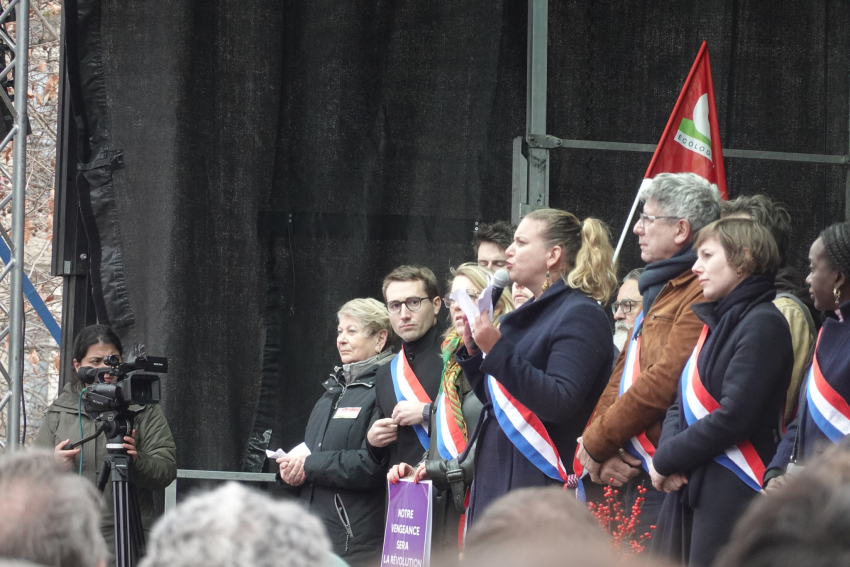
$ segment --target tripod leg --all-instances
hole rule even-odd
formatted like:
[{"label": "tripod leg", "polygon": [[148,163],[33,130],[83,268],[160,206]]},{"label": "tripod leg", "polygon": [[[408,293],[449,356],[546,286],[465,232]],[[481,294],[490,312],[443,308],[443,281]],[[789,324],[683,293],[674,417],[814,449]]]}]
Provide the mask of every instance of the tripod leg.
[{"label": "tripod leg", "polygon": [[123,480],[117,480],[113,479],[113,498],[115,522],[115,549],[116,567],[132,567],[138,557],[133,553],[132,542],[130,531],[131,527],[130,524],[128,504],[128,483]]},{"label": "tripod leg", "polygon": [[139,558],[143,557],[146,552],[146,545],[138,498],[134,484],[128,484],[129,491],[130,521],[132,543],[134,551],[134,557]]}]

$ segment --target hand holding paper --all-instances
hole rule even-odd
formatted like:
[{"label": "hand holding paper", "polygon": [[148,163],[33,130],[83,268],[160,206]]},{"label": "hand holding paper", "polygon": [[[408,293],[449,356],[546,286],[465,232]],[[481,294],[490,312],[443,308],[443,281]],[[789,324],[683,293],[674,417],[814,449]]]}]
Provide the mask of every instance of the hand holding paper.
[{"label": "hand holding paper", "polygon": [[288,453],[280,448],[275,451],[266,450],[267,458],[276,460],[284,456],[308,456],[312,453],[303,441]]},{"label": "hand holding paper", "polygon": [[470,353],[475,354],[479,349],[487,353],[502,335],[492,324],[493,317],[492,300],[493,286],[489,285],[479,296],[477,304],[472,301],[465,289],[459,289],[451,293],[448,297],[457,302],[465,317],[466,323],[470,329],[470,335],[464,334],[464,341]]}]

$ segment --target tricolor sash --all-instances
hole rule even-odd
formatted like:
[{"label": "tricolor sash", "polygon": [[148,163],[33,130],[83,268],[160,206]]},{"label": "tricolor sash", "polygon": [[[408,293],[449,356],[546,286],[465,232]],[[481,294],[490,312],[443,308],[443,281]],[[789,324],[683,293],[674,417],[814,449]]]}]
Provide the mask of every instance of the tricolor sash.
[{"label": "tricolor sash", "polygon": [[[817,358],[817,345],[808,375],[806,387],[808,409],[815,423],[825,436],[837,445],[846,435],[850,434],[850,406],[847,402],[827,381],[821,371]],[[819,346],[820,332],[817,340]]]},{"label": "tricolor sash", "polygon": [[[705,388],[700,378],[697,363],[699,356],[708,334],[707,324],[703,329],[692,354],[684,368],[681,380],[681,393],[682,407],[686,421],[689,426],[720,408],[719,404]],[[765,471],[765,466],[755,449],[750,441],[742,441],[713,459],[735,473],[744,483],[755,491],[760,492]]]},{"label": "tricolor sash", "polygon": [[442,458],[449,460],[456,458],[466,449],[467,442],[464,438],[463,433],[456,419],[449,413],[447,395],[442,390],[438,396],[435,415],[435,426],[437,447]]},{"label": "tricolor sash", "polygon": [[[632,333],[629,341],[625,364],[619,387],[619,396],[623,395],[633,384],[635,380],[641,373],[640,364],[641,336],[637,334],[644,319],[644,314],[642,310],[638,315],[633,326]],[[655,452],[655,446],[647,439],[645,431],[626,441],[625,449],[632,455],[640,460],[645,471],[649,473],[651,460]]]},{"label": "tricolor sash", "polygon": [[487,385],[493,405],[493,412],[500,426],[514,446],[533,464],[542,472],[550,478],[561,481],[570,487],[575,487],[576,480],[575,475],[568,475],[555,445],[539,418],[517,400],[494,378],[494,377],[487,375]]},{"label": "tricolor sash", "polygon": [[[414,373],[404,353],[404,346],[400,350],[396,355],[391,363],[391,374],[396,397],[398,402],[405,401],[415,401],[425,403],[430,403],[432,401],[425,391],[420,382]],[[425,450],[429,448],[429,437],[428,432],[422,424],[412,426]]]}]

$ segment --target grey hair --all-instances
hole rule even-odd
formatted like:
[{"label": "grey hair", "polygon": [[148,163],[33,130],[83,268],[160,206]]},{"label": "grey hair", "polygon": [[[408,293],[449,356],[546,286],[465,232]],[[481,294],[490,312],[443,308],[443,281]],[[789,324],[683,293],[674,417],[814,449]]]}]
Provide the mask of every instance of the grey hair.
[{"label": "grey hair", "polygon": [[663,173],[654,177],[649,184],[640,191],[640,201],[644,203],[654,198],[658,208],[665,214],[689,221],[693,236],[702,228],[720,218],[721,211],[720,196],[718,187],[700,176],[693,173]]},{"label": "grey hair", "polygon": [[24,560],[43,565],[56,565],[80,567],[96,567],[107,558],[107,547],[100,530],[100,496],[92,483],[62,470],[55,461],[52,451],[34,449],[17,452],[0,459],[0,529],[0,549],[4,558]]},{"label": "grey hair", "polygon": [[637,268],[632,270],[623,278],[622,282],[623,284],[629,281],[633,280],[637,281],[644,272],[644,268]]},{"label": "grey hair", "polygon": [[230,482],[211,491],[191,496],[177,506],[175,510],[159,520],[153,528],[147,548],[147,554],[139,567],[310,567],[329,564],[330,544],[322,523],[297,504],[274,500],[267,496],[238,484]]}]

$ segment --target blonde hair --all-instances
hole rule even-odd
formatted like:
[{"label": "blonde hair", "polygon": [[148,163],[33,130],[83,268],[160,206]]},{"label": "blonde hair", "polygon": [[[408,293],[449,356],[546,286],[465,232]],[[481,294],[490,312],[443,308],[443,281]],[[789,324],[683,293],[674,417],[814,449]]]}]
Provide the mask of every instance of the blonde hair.
[{"label": "blonde hair", "polygon": [[606,303],[617,287],[616,264],[613,259],[614,250],[610,242],[610,236],[607,226],[596,218],[587,218],[581,223],[573,213],[556,209],[538,209],[528,214],[525,218],[540,221],[546,226],[541,234],[550,246],[561,247],[562,251],[561,261],[557,268],[563,271],[565,282],[571,287],[579,290],[599,302]]},{"label": "blonde hair", "polygon": [[[473,262],[462,264],[456,268],[450,269],[451,277],[447,283],[450,289],[455,278],[459,276],[463,276],[470,280],[480,293],[488,284],[488,278],[493,277],[491,272]],[[496,307],[499,311],[498,315],[494,315],[494,325],[498,327],[499,320],[507,313],[515,309],[512,294],[510,289],[506,288],[499,301]],[[451,327],[446,331],[451,333]]]},{"label": "blonde hair", "polygon": [[348,301],[340,308],[337,314],[337,321],[344,315],[354,318],[370,338],[382,330],[387,331],[387,339],[384,346],[384,350],[390,349],[394,336],[393,331],[386,306],[382,303],[372,298],[359,298]]}]

